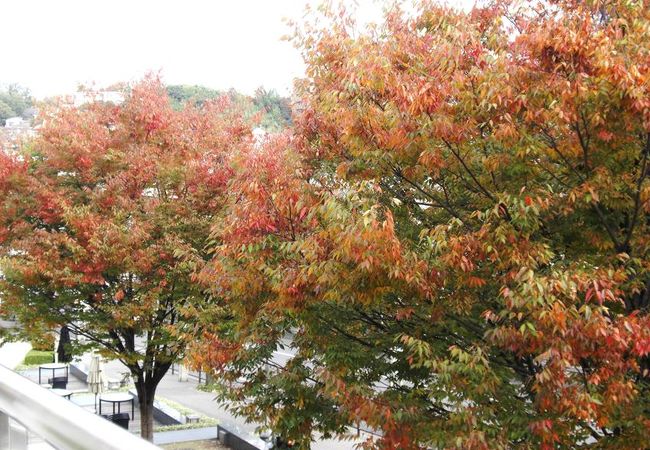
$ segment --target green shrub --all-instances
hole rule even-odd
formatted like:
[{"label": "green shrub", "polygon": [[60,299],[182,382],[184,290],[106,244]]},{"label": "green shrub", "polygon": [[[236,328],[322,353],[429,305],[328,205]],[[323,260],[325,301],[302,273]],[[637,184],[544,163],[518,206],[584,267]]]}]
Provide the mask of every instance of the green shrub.
[{"label": "green shrub", "polygon": [[31,349],[26,355],[24,361],[24,365],[28,366],[31,365],[37,365],[49,363],[53,361],[53,351],[40,351]]}]

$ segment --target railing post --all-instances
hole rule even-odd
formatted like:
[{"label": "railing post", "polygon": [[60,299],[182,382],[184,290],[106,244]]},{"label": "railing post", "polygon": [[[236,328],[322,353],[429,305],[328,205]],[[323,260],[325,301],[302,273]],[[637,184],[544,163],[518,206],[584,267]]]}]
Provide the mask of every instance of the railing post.
[{"label": "railing post", "polygon": [[0,450],[9,450],[10,440],[10,433],[9,416],[0,409]]},{"label": "railing post", "polygon": [[8,415],[2,411],[0,411],[0,450],[27,450],[28,444],[28,430],[20,424],[14,421],[12,421]]},{"label": "railing post", "polygon": [[28,432],[27,428],[18,423],[14,421],[13,426],[10,426],[10,446],[11,450],[27,450],[28,444]]},{"label": "railing post", "polygon": [[0,364],[0,450],[23,450],[28,448],[29,435],[33,433],[55,448],[63,450],[94,450],[98,449],[111,450],[154,450],[158,448],[110,422],[75,405],[5,367]]}]

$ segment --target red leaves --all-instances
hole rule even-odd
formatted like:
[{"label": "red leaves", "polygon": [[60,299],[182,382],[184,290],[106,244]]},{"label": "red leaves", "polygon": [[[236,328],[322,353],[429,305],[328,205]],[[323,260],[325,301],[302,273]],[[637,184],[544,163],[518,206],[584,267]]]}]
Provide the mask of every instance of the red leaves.
[{"label": "red leaves", "polygon": [[397,320],[401,320],[410,318],[416,310],[413,308],[403,308],[398,310],[396,316],[395,316]]},{"label": "red leaves", "polygon": [[254,242],[270,234],[276,235],[284,239],[292,239],[310,226],[307,219],[312,207],[317,200],[311,193],[309,187],[302,178],[301,163],[292,151],[292,143],[289,135],[279,135],[270,138],[260,146],[238,154],[234,164],[236,168],[230,188],[234,192],[241,193],[233,207],[225,229],[228,242],[241,244]]},{"label": "red leaves", "polygon": [[[166,304],[157,301],[159,296],[197,301],[204,298],[189,274],[206,264],[204,251],[215,216],[220,212],[232,173],[231,160],[233,154],[252,144],[250,125],[233,104],[216,101],[202,109],[190,108],[176,112],[170,107],[165,88],[157,78],[148,77],[125,92],[122,103],[91,102],[79,107],[64,102],[44,106],[47,119],[38,130],[38,136],[14,158],[0,151],[0,250],[3,256],[12,255],[12,282],[21,289],[55,293],[70,311],[85,310],[79,306],[88,300],[97,303],[96,307],[111,314],[116,323],[106,323],[105,315],[90,313],[82,320],[92,332],[117,324],[138,327],[152,322],[149,317],[169,317]],[[52,295],[38,297],[43,311],[51,310]],[[51,316],[41,319],[57,323],[61,320],[57,306]],[[184,342],[178,341],[173,346],[181,349]]]},{"label": "red leaves", "polygon": [[[647,434],[639,415],[644,400],[633,380],[645,375],[639,357],[648,355],[648,321],[632,313],[648,278],[648,224],[641,218],[647,208],[647,184],[639,170],[650,122],[647,60],[647,15],[640,4],[558,1],[551,4],[502,2],[466,13],[425,3],[404,14],[396,7],[383,26],[357,37],[334,17],[332,29],[314,29],[301,36],[307,67],[294,134],[272,139],[235,157],[226,219],[215,227],[215,261],[210,273],[198,277],[214,284],[238,315],[240,330],[259,320],[295,320],[305,329],[324,329],[310,314],[316,309],[325,322],[329,311],[345,306],[365,320],[346,331],[370,343],[351,357],[328,354],[320,335],[300,342],[302,351],[324,366],[333,360],[340,377],[325,377],[326,393],[343,406],[342,420],[363,421],[382,429],[386,448],[425,446],[469,448],[510,448],[521,442],[545,448],[569,447],[596,435],[586,424],[613,427],[598,445],[641,447]],[[356,374],[384,364],[397,387],[384,396]],[[395,342],[395,329],[413,331],[420,353],[404,351],[405,341]],[[450,341],[451,358],[441,349],[440,341]],[[480,341],[480,353],[463,350]],[[449,410],[437,414],[438,403]],[[386,353],[373,352],[375,343]]]},{"label": "red leaves", "polygon": [[476,288],[481,287],[486,285],[488,283],[483,278],[472,276],[471,276],[467,278],[467,285],[472,288]]},{"label": "red leaves", "polygon": [[62,221],[64,200],[57,195],[57,193],[47,190],[42,190],[35,193],[37,201],[38,208],[35,212],[38,217],[46,223],[50,224],[54,224]]},{"label": "red leaves", "polygon": [[9,153],[5,153],[4,149],[0,146],[0,193],[6,195],[8,191],[15,183],[19,183],[21,179],[26,173],[28,165],[27,161],[21,161],[15,156],[10,155]]},{"label": "red leaves", "polygon": [[613,291],[611,288],[612,284],[606,281],[599,282],[598,280],[594,280],[591,284],[587,289],[585,295],[585,301],[588,302],[595,298],[597,302],[601,304],[605,302],[611,302],[619,300]]},{"label": "red leaves", "polygon": [[554,425],[552,420],[546,419],[530,423],[530,428],[532,432],[540,437],[542,442],[540,448],[544,450],[552,450],[556,448],[556,443],[562,442],[558,434],[553,431]]},{"label": "red leaves", "polygon": [[600,130],[597,135],[599,139],[603,140],[603,141],[607,142],[611,141],[614,137],[614,134],[606,130]]},{"label": "red leaves", "polygon": [[237,356],[237,352],[241,347],[237,345],[222,339],[215,334],[206,332],[200,345],[191,345],[189,349],[188,361],[191,361],[193,366],[200,369],[207,369],[211,371],[221,371]]},{"label": "red leaves", "polygon": [[636,343],[634,345],[634,350],[638,356],[643,357],[649,354],[650,354],[650,337],[646,336],[645,337],[638,339]]},{"label": "red leaves", "polygon": [[115,293],[114,298],[114,300],[119,303],[120,302],[124,299],[125,295],[125,292],[121,289],[120,289]]}]

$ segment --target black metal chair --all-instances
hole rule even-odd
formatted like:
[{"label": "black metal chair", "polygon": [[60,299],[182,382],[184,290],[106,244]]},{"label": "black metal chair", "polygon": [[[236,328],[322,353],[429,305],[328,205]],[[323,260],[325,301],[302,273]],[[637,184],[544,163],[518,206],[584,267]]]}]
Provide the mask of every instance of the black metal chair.
[{"label": "black metal chair", "polygon": [[48,378],[48,383],[52,385],[52,388],[59,389],[66,389],[68,380],[67,377],[54,377],[49,379]]},{"label": "black metal chair", "polygon": [[277,450],[284,449],[289,449],[294,447],[294,445],[293,441],[287,441],[283,438],[279,436],[276,436],[274,440],[274,445],[273,449],[279,449]]},{"label": "black metal chair", "polygon": [[119,413],[117,414],[110,415],[109,414],[108,419],[119,426],[127,430],[129,425],[130,417],[128,413]]}]

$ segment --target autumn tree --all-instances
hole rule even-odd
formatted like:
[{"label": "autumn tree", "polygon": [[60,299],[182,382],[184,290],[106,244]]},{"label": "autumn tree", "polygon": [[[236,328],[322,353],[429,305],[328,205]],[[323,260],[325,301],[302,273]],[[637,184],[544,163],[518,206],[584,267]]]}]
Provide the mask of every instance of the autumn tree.
[{"label": "autumn tree", "polygon": [[200,110],[189,106],[179,111],[172,110],[163,86],[155,78],[148,78],[130,88],[123,103],[90,102],[77,108],[65,104],[46,112],[38,137],[18,155],[10,157],[3,153],[0,174],[0,249],[2,253],[2,312],[16,315],[28,330],[38,324],[50,327],[66,325],[72,332],[85,337],[107,357],[120,360],[131,372],[139,398],[142,437],[153,439],[153,403],[156,387],[172,363],[183,356],[187,342],[193,337],[195,313],[209,298],[192,280],[192,275],[209,259],[205,249],[214,215],[220,210],[230,171],[228,163],[230,153],[250,141],[250,127],[226,98],[204,103]]},{"label": "autumn tree", "polygon": [[[233,409],[308,447],[314,431],[339,434],[347,424],[365,424],[382,434],[371,446],[383,448],[644,448],[649,441],[650,267],[650,9],[644,1],[559,0],[546,2],[499,1],[464,12],[425,1],[407,11],[395,6],[387,12],[384,23],[359,32],[350,14],[335,10],[301,28],[294,37],[305,57],[307,78],[299,84],[300,109],[292,135],[275,138],[244,155],[232,178],[228,219],[215,228],[215,260],[201,275],[222,297],[231,325],[214,328],[197,358],[222,378],[220,395],[235,402]],[[295,356],[281,363],[274,355],[289,335]]]}]

